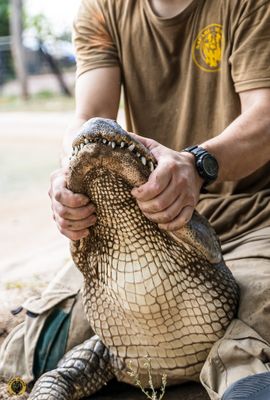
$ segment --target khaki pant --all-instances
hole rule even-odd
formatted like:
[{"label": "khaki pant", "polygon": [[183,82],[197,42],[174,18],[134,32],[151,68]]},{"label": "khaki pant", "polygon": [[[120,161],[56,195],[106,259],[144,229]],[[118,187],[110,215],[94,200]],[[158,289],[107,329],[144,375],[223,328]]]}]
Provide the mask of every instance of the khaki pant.
[{"label": "khaki pant", "polygon": [[226,243],[222,246],[225,262],[234,275],[240,287],[241,292],[238,318],[232,321],[223,337],[213,346],[201,372],[201,381],[212,400],[220,399],[225,391],[233,382],[250,375],[270,371],[270,247],[270,226],[241,236],[232,241]]}]

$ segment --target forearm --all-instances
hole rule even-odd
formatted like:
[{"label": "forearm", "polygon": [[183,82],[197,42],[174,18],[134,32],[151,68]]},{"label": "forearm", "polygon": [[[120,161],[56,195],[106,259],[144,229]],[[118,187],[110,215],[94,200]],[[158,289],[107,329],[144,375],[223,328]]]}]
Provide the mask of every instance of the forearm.
[{"label": "forearm", "polygon": [[231,181],[238,180],[247,176],[255,171],[262,166],[269,160],[270,140],[270,124],[269,105],[268,101],[256,101],[247,107],[240,116],[227,127],[221,134],[210,140],[201,143],[200,146],[204,148],[216,157],[220,167],[219,172],[218,181]]},{"label": "forearm", "polygon": [[102,68],[91,70],[83,74],[77,79],[76,84],[75,96],[76,100],[76,110],[75,117],[67,130],[67,132],[63,141],[63,146],[61,154],[61,165],[64,166],[68,164],[68,158],[71,153],[73,140],[84,122],[93,117],[100,117],[116,119],[119,105],[121,84],[120,71],[119,67],[111,67],[109,68]]}]

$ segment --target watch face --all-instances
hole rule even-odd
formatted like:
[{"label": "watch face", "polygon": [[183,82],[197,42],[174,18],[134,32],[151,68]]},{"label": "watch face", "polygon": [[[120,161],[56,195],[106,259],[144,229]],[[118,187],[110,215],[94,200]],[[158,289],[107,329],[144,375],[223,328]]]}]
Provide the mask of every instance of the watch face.
[{"label": "watch face", "polygon": [[217,178],[218,168],[218,164],[215,158],[208,154],[202,158],[202,167],[204,171],[204,172],[209,178],[210,179],[215,179]]}]

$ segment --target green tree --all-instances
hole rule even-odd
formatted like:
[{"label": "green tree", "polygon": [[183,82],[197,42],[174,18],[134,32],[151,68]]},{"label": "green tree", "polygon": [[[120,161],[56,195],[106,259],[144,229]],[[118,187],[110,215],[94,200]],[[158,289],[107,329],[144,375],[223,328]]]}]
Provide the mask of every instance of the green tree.
[{"label": "green tree", "polygon": [[9,0],[0,0],[0,22],[1,20],[0,27],[0,36],[7,36],[10,34],[9,23]]},{"label": "green tree", "polygon": [[47,17],[40,13],[32,16],[26,15],[24,15],[24,22],[25,28],[29,28],[34,29],[36,36],[41,40],[45,40],[50,37],[55,37],[55,35],[52,29],[50,22],[47,18]]}]

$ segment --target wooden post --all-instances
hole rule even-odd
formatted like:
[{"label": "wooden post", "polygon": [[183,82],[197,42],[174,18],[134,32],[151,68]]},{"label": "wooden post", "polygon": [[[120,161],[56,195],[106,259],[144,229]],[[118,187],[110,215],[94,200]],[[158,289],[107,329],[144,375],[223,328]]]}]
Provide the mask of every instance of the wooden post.
[{"label": "wooden post", "polygon": [[25,54],[22,41],[23,24],[22,21],[22,0],[11,0],[10,24],[11,40],[11,46],[14,63],[15,72],[21,86],[21,94],[23,99],[28,99],[27,71]]}]

